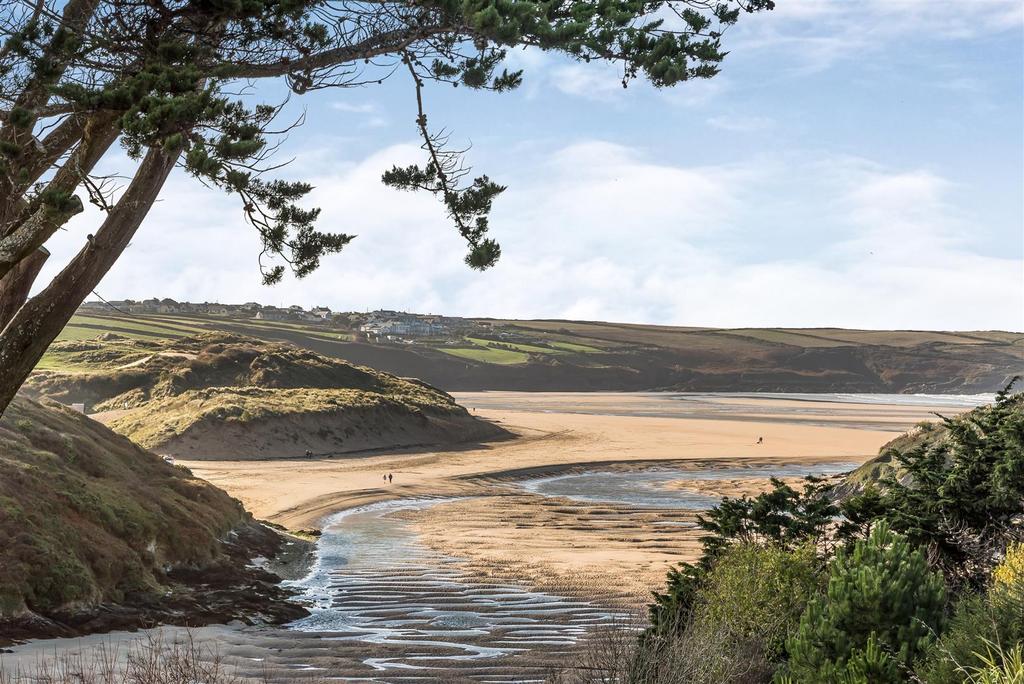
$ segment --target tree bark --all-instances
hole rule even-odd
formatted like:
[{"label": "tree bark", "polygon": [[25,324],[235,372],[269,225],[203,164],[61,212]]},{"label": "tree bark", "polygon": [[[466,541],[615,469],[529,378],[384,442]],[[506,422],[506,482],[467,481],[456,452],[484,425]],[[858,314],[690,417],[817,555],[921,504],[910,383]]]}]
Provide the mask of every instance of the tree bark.
[{"label": "tree bark", "polygon": [[[42,204],[33,213],[0,227],[0,278],[4,276],[22,260],[29,257],[72,217],[84,210],[81,200],[74,195],[66,205],[58,209]],[[80,144],[56,173],[47,186],[47,191],[72,192],[93,169],[120,134],[112,113],[97,114],[87,122]],[[22,214],[27,204],[19,197],[14,202],[6,202],[1,208],[10,210],[17,203]]]},{"label": "tree bark", "polygon": [[32,286],[50,253],[44,248],[39,248],[34,254],[20,262],[16,268],[0,279],[0,331],[12,319],[27,299]]},{"label": "tree bark", "polygon": [[111,211],[94,237],[51,282],[45,289],[27,301],[0,334],[0,416],[4,412],[18,390],[49,346],[65,326],[84,299],[93,291],[127,246],[147,214],[180,154],[180,149],[168,152],[160,148],[151,148],[122,197]]}]

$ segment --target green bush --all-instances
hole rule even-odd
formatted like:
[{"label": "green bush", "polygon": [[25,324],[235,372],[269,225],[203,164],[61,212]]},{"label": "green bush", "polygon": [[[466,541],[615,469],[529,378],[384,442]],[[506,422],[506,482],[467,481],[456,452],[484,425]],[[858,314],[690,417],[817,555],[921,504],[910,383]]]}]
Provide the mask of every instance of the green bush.
[{"label": "green bush", "polygon": [[788,676],[794,681],[804,684],[867,682],[875,684],[906,681],[909,668],[915,659],[930,646],[935,632],[941,625],[946,597],[942,576],[930,570],[923,554],[884,522],[876,525],[867,539],[856,542],[851,550],[840,549],[830,567],[827,596],[811,598],[801,619],[796,635],[786,642],[790,656]]},{"label": "green bush", "polygon": [[868,525],[875,519],[885,519],[892,529],[908,536],[912,543],[926,547],[954,589],[971,588],[978,590],[986,584],[999,555],[1013,535],[1016,520],[1021,516],[1024,497],[1024,394],[1010,395],[1012,383],[998,394],[994,403],[952,418],[944,418],[939,435],[905,450],[893,449],[886,453],[896,467],[881,481],[881,489],[871,489],[842,503],[843,513],[849,521],[846,527]]},{"label": "green bush", "polygon": [[758,684],[769,682],[784,654],[785,640],[795,632],[808,600],[821,591],[822,563],[813,544],[808,543],[791,550],[777,544],[761,545],[747,541],[725,548],[701,570],[700,579],[686,584],[686,591],[694,592],[687,600],[688,611],[679,623],[660,630],[648,630],[640,640],[629,634],[634,647],[603,648],[584,666],[602,671],[600,678],[580,681],[625,682],[632,684]]},{"label": "green bush", "polygon": [[778,547],[761,547],[751,544],[740,544],[730,549],[715,563],[704,584],[698,591],[691,629],[714,634],[727,652],[732,644],[755,645],[769,661],[776,661],[782,656],[786,640],[795,632],[808,601],[820,588],[822,566],[812,546],[808,545],[792,552]]},{"label": "green bush", "polygon": [[[918,669],[919,677],[928,684],[960,684],[968,673],[983,672],[1010,666],[1007,656],[1013,656],[1012,646],[1024,642],[1024,575],[1018,571],[1024,558],[1024,545],[1014,545],[995,572],[993,585],[986,595],[976,594],[961,598],[947,629],[926,655]],[[975,681],[1003,681],[982,678]]]},{"label": "green bush", "polygon": [[776,547],[790,551],[810,546],[822,549],[827,554],[832,545],[827,532],[839,510],[828,497],[831,487],[818,478],[807,477],[801,492],[774,477],[771,481],[773,488],[754,497],[725,498],[705,515],[698,516],[698,524],[705,533],[701,538],[703,550],[702,558],[695,564],[682,564],[669,570],[665,592],[655,592],[649,612],[653,633],[663,633],[687,625],[699,590],[716,560],[736,544],[759,545],[763,547]]}]

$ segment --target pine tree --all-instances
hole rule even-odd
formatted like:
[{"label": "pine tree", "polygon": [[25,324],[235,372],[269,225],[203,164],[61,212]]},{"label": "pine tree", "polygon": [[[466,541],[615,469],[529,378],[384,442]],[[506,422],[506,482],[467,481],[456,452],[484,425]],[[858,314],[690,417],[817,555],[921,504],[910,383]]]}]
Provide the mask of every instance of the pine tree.
[{"label": "pine tree", "polygon": [[996,402],[953,418],[944,418],[938,437],[912,450],[890,453],[898,469],[881,481],[881,488],[869,488],[862,494],[843,503],[842,510],[854,528],[884,518],[892,529],[908,536],[912,543],[927,547],[930,555],[954,587],[981,590],[1015,534],[1016,523],[1024,514],[1024,395],[1011,393],[1013,381],[997,394]]},{"label": "pine tree", "polygon": [[[411,89],[409,118],[422,140],[424,163],[388,169],[381,180],[395,188],[428,192],[438,198],[468,247],[467,265],[481,270],[497,262],[501,249],[488,235],[491,205],[504,187],[464,166],[462,151],[448,146],[445,130],[427,121],[426,84],[505,92],[521,84],[522,72],[503,68],[509,49],[531,46],[582,61],[614,62],[621,69],[623,86],[641,76],[658,88],[717,75],[724,55],[722,35],[743,13],[771,9],[774,0],[567,0],[559,3],[536,0],[432,0],[341,3],[313,0],[34,0],[0,3],[0,413],[76,309],[123,253],[176,165],[206,185],[237,197],[243,216],[261,239],[260,270],[266,283],[278,282],[288,270],[300,278],[318,268],[321,258],[342,250],[354,236],[315,228],[319,210],[300,206],[311,185],[263,177],[273,170],[274,135],[290,128],[273,124],[282,102],[264,102],[253,81],[279,78],[295,96],[321,88],[372,87],[393,76],[406,79]],[[51,283],[28,300],[51,237],[84,208],[83,196],[101,209],[105,218],[89,231],[82,230],[81,248]],[[112,179],[93,172],[119,143],[138,164],[122,193]]]},{"label": "pine tree", "polygon": [[804,684],[860,682],[884,683],[907,681],[912,661],[927,649],[942,621],[946,595],[942,575],[930,570],[924,555],[903,536],[890,530],[885,522],[876,525],[867,539],[857,541],[852,549],[840,549],[831,565],[827,594],[810,601],[801,619],[797,634],[786,643],[790,656],[788,674],[792,681]]}]

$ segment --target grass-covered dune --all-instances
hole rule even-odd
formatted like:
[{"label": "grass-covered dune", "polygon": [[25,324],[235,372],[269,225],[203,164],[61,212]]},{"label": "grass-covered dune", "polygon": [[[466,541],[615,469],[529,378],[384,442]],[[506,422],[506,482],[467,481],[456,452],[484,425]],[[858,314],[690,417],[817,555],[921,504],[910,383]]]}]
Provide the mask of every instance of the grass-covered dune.
[{"label": "grass-covered dune", "polygon": [[[249,586],[249,597],[261,594],[252,583],[268,580],[249,576],[242,538],[277,547],[280,543],[278,535],[255,523],[239,502],[211,484],[145,450],[86,416],[54,403],[44,405],[19,396],[0,419],[0,619],[0,642],[17,636],[64,635],[176,619],[195,624],[235,617],[234,609],[218,617],[216,602],[196,593],[193,580],[209,584],[213,574],[229,584],[236,580]],[[268,555],[262,546],[253,552]]]},{"label": "grass-covered dune", "polygon": [[83,403],[114,430],[159,453],[198,458],[255,458],[331,454],[374,449],[445,443],[500,437],[505,431],[473,417],[447,394],[416,380],[401,378],[283,343],[268,342],[229,333],[205,333],[173,340],[144,340],[105,335],[95,339],[58,342],[48,352],[62,370],[36,371],[23,389],[31,396],[46,396],[65,403]]}]

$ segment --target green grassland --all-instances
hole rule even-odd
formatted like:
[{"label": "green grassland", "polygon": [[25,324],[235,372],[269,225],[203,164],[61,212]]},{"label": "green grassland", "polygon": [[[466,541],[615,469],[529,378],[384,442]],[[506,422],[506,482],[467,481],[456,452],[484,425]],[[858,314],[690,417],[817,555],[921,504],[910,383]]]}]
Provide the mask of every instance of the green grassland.
[{"label": "green grassland", "polygon": [[601,353],[602,350],[597,347],[574,343],[561,341],[551,341],[550,345],[559,349],[584,354],[597,353]]},{"label": "green grassland", "polygon": [[492,340],[473,337],[466,337],[467,340],[477,345],[497,349],[510,348],[513,350],[528,353],[553,354],[559,354],[566,353],[566,349],[555,349],[550,347],[538,345],[504,341],[505,340]]},{"label": "green grassland", "polygon": [[523,352],[492,348],[488,347],[475,345],[471,347],[439,347],[437,350],[449,355],[482,363],[501,365],[514,365],[526,363],[529,359],[529,355]]},{"label": "green grassland", "polygon": [[[474,319],[466,323],[477,328],[447,338],[419,338],[399,343],[360,342],[352,331],[314,322],[269,321],[213,315],[128,315],[113,311],[74,317],[58,339],[65,342],[86,341],[107,332],[145,343],[158,343],[204,332],[222,331],[270,341],[281,341],[403,376],[416,377],[449,390],[495,389],[604,390],[673,389],[691,391],[717,390],[823,392],[976,392],[997,390],[1013,374],[1024,372],[1024,333],[997,331],[956,332],[855,330],[828,328],[745,328],[723,329],[583,321]],[[77,372],[110,367],[105,360],[66,355],[53,348],[42,359],[39,370]]]}]

